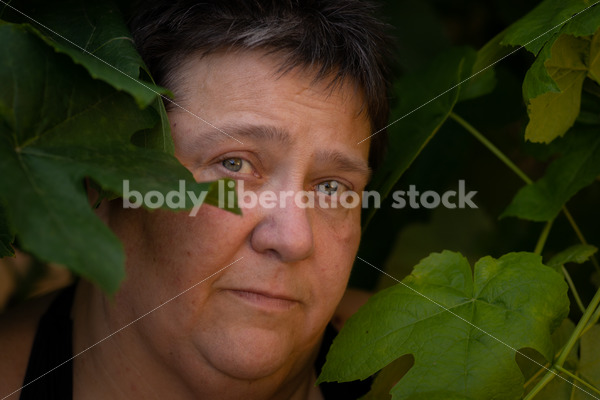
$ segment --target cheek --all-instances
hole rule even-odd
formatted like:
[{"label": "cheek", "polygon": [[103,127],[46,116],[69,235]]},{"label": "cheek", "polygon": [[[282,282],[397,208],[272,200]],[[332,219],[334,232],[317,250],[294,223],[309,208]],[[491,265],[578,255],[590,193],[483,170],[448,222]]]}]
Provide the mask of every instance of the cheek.
[{"label": "cheek", "polygon": [[345,290],[360,241],[360,214],[351,209],[345,218],[325,219],[315,226],[316,258],[317,278],[314,282],[320,293],[316,296],[323,298],[329,297],[334,307],[341,298]]}]

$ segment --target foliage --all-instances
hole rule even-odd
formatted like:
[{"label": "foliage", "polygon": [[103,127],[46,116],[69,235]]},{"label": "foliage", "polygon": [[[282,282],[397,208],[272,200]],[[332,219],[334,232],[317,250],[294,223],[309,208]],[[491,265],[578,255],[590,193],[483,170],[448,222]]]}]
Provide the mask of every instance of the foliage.
[{"label": "foliage", "polygon": [[[186,187],[197,192],[209,190],[211,184],[197,184],[189,172],[168,151],[172,149],[170,134],[162,120],[166,115],[157,92],[166,92],[150,83],[139,80],[138,76],[145,68],[131,41],[117,7],[77,2],[62,2],[58,5],[45,2],[32,2],[24,10],[45,25],[53,26],[49,35],[21,20],[22,16],[6,9],[0,27],[1,56],[0,81],[3,89],[0,96],[0,202],[5,208],[9,223],[0,222],[2,248],[8,248],[13,231],[21,248],[34,254],[40,259],[63,264],[77,274],[93,281],[109,292],[114,292],[124,276],[124,255],[120,242],[94,214],[89,205],[83,180],[87,176],[106,191],[123,194],[123,179],[129,179],[131,187],[144,193],[154,190],[164,193],[178,188],[179,179],[187,182]],[[144,143],[160,149],[136,147],[130,141],[136,131],[149,138]],[[214,192],[208,199],[216,199]]]},{"label": "foliage", "polygon": [[490,257],[483,258],[475,264],[473,277],[468,261],[459,253],[445,252],[431,255],[420,262],[403,282],[377,294],[349,320],[331,348],[328,361],[320,377],[322,382],[341,376],[346,380],[365,379],[402,355],[412,353],[416,363],[391,391],[394,399],[432,398],[434,393],[440,396],[456,395],[477,399],[513,399],[522,393],[523,378],[515,361],[515,349],[526,347],[535,348],[548,359],[552,358],[553,350],[550,333],[568,314],[567,286],[562,277],[541,263],[541,257],[528,253],[510,253],[497,260]]},{"label": "foliage", "polygon": [[[319,381],[350,381],[376,375],[372,390],[364,399],[445,399],[592,398],[600,398],[596,366],[584,352],[595,353],[593,342],[599,316],[600,291],[590,298],[586,307],[565,265],[569,263],[597,264],[594,257],[596,247],[588,244],[565,204],[595,183],[600,173],[599,123],[600,103],[598,75],[600,8],[587,1],[545,1],[493,38],[476,54],[462,48],[449,49],[420,69],[406,73],[398,83],[395,92],[404,96],[397,102],[390,128],[391,151],[384,169],[374,177],[371,188],[387,194],[403,183],[403,175],[424,156],[435,137],[445,131],[457,134],[456,126],[448,126],[451,119],[488,149],[507,167],[526,183],[499,215],[546,223],[532,253],[509,253],[496,259],[486,255],[477,262],[472,273],[466,258],[455,252],[433,253],[421,260],[401,282],[376,294],[345,326],[334,343]],[[528,118],[523,120],[525,140],[544,144],[523,146],[521,151],[530,151],[549,166],[536,182],[460,113],[469,115],[467,104],[485,115],[500,112],[498,106],[487,108],[485,97],[494,81],[503,86],[503,71],[494,62],[513,55],[508,45],[523,47],[535,56],[522,80],[522,94]],[[555,272],[541,263],[541,255],[556,219],[562,211],[582,244],[562,247],[547,263]],[[367,222],[382,230],[380,237],[397,228],[387,212],[383,225],[377,221],[383,211],[369,212]],[[569,317],[579,321],[576,325],[566,319],[569,301],[566,296],[567,284],[583,315],[577,316],[572,309]],[[468,78],[474,74],[473,80],[483,81],[482,74],[487,76],[487,83],[475,86]],[[439,165],[441,150],[426,161]],[[550,335],[564,319],[563,327],[550,340]],[[495,193],[506,188],[496,180]],[[397,271],[390,261],[387,272]],[[376,235],[380,232],[366,228],[366,232]],[[434,239],[424,236],[420,239],[437,243]],[[488,298],[484,295],[488,290],[495,295]],[[519,322],[512,318],[513,313],[519,314]]]},{"label": "foliage", "polygon": [[[449,13],[443,1],[389,2],[403,46],[399,49],[404,75],[395,83],[388,156],[368,188],[386,195],[408,183],[427,182],[441,190],[451,173],[467,175],[478,190],[479,215],[444,220],[444,211],[412,210],[409,215],[387,207],[365,213],[364,238],[355,272],[382,267],[399,283],[376,294],[343,328],[329,354],[320,381],[345,381],[377,375],[368,399],[567,399],[600,398],[599,334],[600,296],[594,276],[600,269],[594,255],[600,235],[597,225],[600,164],[600,6],[589,0],[489,1],[503,16],[502,26],[476,51],[467,46],[452,46],[435,24],[434,10]],[[197,192],[213,189],[210,184],[196,184],[188,171],[175,158],[162,97],[169,93],[153,83],[128,34],[120,7],[107,0],[95,3],[66,0],[51,3],[38,0],[17,2],[0,10],[0,256],[13,256],[13,246],[43,261],[59,263],[113,293],[124,277],[124,255],[118,239],[96,218],[86,196],[85,179],[108,195],[123,196],[122,179],[141,192],[177,190],[180,179]],[[396,237],[403,242],[403,232],[420,232],[419,241],[426,244],[456,246],[462,231],[472,233],[462,241],[463,251],[429,251],[411,271],[397,266],[411,254],[396,255]],[[524,16],[513,11],[529,5],[537,4]],[[569,299],[578,303],[567,315]],[[412,223],[424,229],[403,230]],[[206,201],[216,202],[210,191]]]}]

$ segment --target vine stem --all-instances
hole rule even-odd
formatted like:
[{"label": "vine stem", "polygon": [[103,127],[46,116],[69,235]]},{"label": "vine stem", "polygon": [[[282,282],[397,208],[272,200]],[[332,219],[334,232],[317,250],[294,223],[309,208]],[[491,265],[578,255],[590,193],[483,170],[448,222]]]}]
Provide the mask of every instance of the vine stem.
[{"label": "vine stem", "polygon": [[570,275],[566,269],[563,264],[561,267],[564,276],[572,292],[574,299],[583,315],[584,312],[585,314],[585,307],[580,297],[570,276]]},{"label": "vine stem", "polygon": [[529,185],[534,182],[520,169],[503,153],[481,133],[464,119],[453,112],[448,116],[453,119],[469,132],[496,156],[508,167],[524,181]]},{"label": "vine stem", "polygon": [[[453,112],[448,116],[455,121],[474,136],[479,141],[489,150],[495,155],[510,169],[517,175],[527,184],[531,184],[534,182],[503,153],[480,132],[469,123],[461,117]],[[582,233],[566,206],[562,206],[562,210],[568,221],[581,243],[588,244],[588,243]],[[600,272],[600,265],[593,254],[590,258],[598,272]]]},{"label": "vine stem", "polygon": [[[527,395],[524,400],[532,399],[547,384],[555,377],[557,366],[561,369],[568,355],[581,336],[592,316],[600,303],[600,288],[594,296],[569,339],[567,343],[563,348],[558,358],[551,368]],[[474,127],[461,117],[451,111],[449,117],[455,121],[470,133],[526,183],[531,184],[532,180],[522,171],[503,153]],[[587,242],[565,205],[563,207],[563,212],[568,220],[579,239],[582,243],[586,244]],[[593,257],[594,266],[599,270],[597,261]],[[540,241],[546,241],[541,236]]]},{"label": "vine stem", "polygon": [[552,226],[554,219],[553,219],[549,221],[548,221],[545,226],[539,238],[535,248],[534,253],[538,255],[541,255],[544,246]]},{"label": "vine stem", "polygon": [[600,307],[598,307],[595,311],[590,320],[588,324],[584,329],[581,334],[582,336],[597,323],[600,318]]},{"label": "vine stem", "polygon": [[555,372],[552,370],[555,368],[551,368],[551,372],[547,372],[542,378],[534,387],[523,399],[524,400],[530,400],[534,398],[555,376]]},{"label": "vine stem", "polygon": [[562,367],[568,355],[579,339],[591,318],[594,314],[600,303],[600,290],[598,290],[592,299],[585,312],[581,318],[576,326],[574,331],[567,342],[558,358],[554,364],[554,367]]},{"label": "vine stem", "polygon": [[598,394],[600,394],[600,390],[594,386],[590,384],[578,376],[572,373],[566,369],[562,367],[556,367],[557,370],[567,375],[573,379],[573,380],[578,382],[585,386],[589,389]]}]

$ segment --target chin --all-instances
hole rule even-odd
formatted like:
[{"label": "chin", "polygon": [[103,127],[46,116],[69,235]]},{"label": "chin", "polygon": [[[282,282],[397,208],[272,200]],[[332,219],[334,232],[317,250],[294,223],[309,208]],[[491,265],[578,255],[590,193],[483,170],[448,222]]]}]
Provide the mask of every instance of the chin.
[{"label": "chin", "polygon": [[244,380],[256,380],[274,375],[280,372],[288,371],[297,363],[299,354],[296,339],[291,332],[279,332],[257,327],[247,327],[243,328],[233,328],[227,332],[221,332],[221,339],[213,341],[214,345],[210,348],[205,348],[203,352],[212,366],[221,372],[233,378]]}]

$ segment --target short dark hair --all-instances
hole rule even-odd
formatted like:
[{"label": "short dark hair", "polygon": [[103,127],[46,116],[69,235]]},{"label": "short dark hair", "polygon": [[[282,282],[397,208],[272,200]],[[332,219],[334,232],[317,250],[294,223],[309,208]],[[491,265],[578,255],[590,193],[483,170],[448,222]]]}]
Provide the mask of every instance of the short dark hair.
[{"label": "short dark hair", "polygon": [[315,80],[331,79],[331,88],[346,81],[353,82],[363,95],[367,112],[373,132],[381,131],[372,138],[369,160],[371,167],[375,168],[380,164],[387,141],[385,130],[389,116],[390,67],[391,41],[387,33],[387,26],[374,16],[376,8],[371,2],[360,0],[215,0],[211,1],[189,0],[151,0],[142,2],[136,7],[130,22],[130,28],[138,50],[158,84],[169,87],[175,83],[171,74],[184,61],[191,55],[202,57],[223,49],[257,49],[276,54],[282,59],[280,71],[284,73],[296,67],[316,67]]}]

